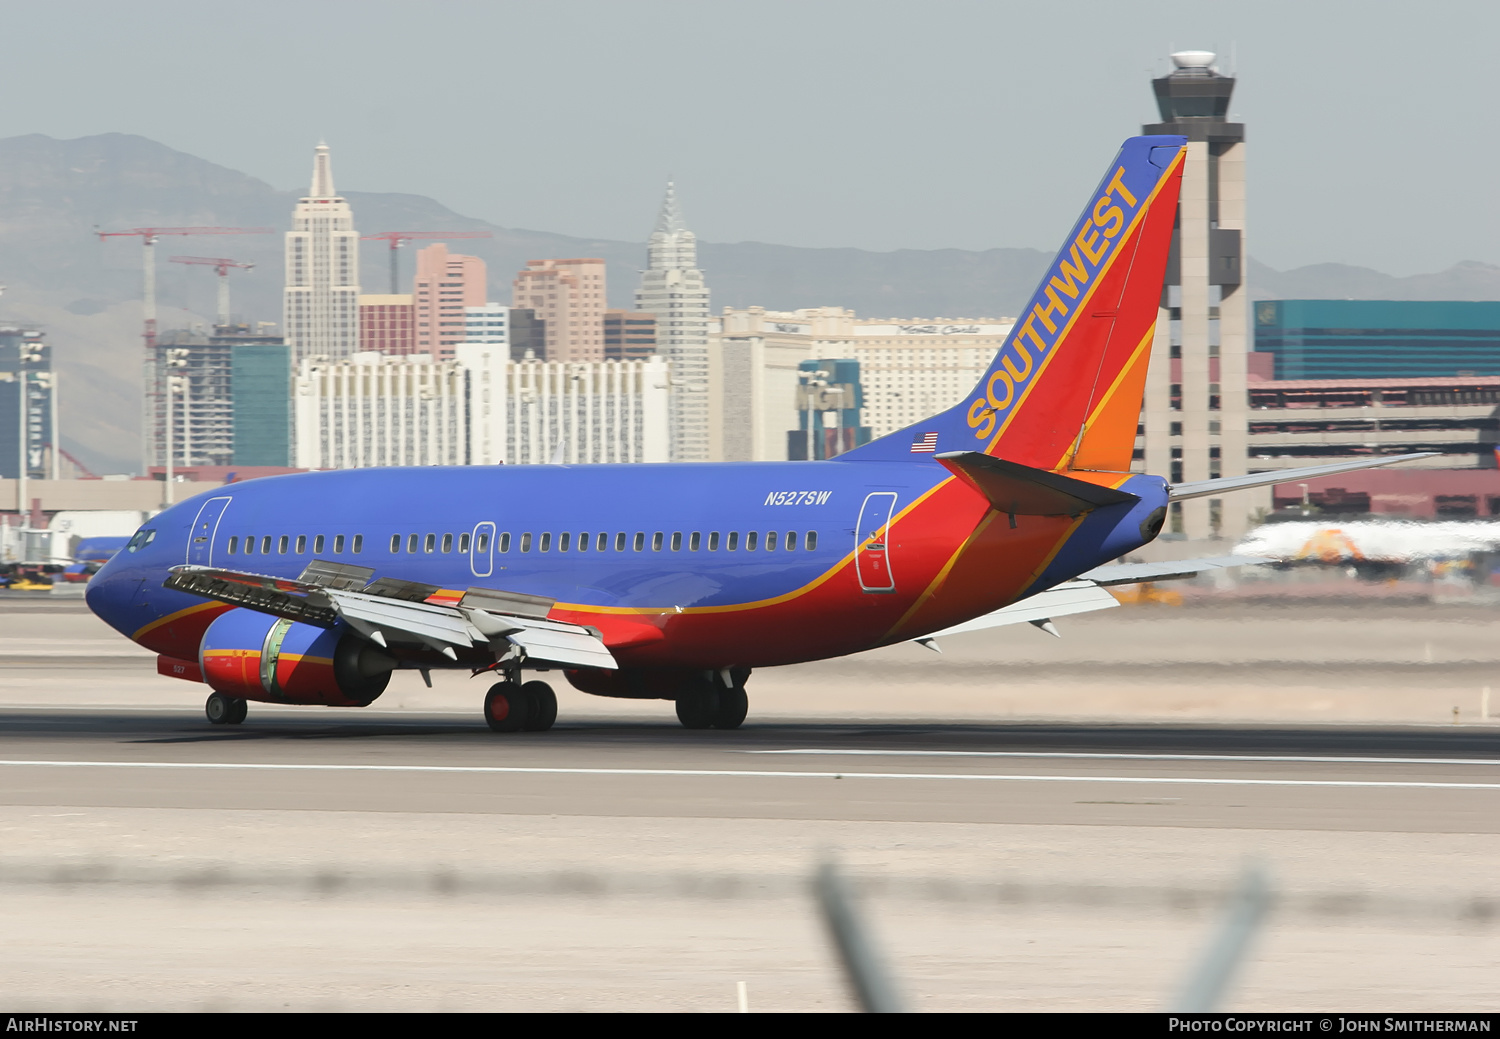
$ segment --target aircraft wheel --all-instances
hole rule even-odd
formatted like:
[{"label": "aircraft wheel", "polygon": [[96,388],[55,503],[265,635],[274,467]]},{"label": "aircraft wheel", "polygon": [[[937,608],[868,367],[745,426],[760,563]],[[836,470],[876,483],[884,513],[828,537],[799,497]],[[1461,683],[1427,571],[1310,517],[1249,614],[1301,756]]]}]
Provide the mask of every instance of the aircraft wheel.
[{"label": "aircraft wheel", "polygon": [[735,687],[718,691],[718,702],[712,724],[714,728],[726,730],[736,729],[744,722],[748,709],[748,698],[744,686]]},{"label": "aircraft wheel", "polygon": [[230,717],[226,720],[226,724],[235,725],[243,723],[247,717],[248,713],[248,701],[242,698],[231,698],[232,710]]},{"label": "aircraft wheel", "polygon": [[232,724],[235,709],[233,703],[234,699],[216,691],[210,694],[205,703],[205,715],[210,723],[216,725]]},{"label": "aircraft wheel", "polygon": [[545,731],[551,728],[555,722],[557,714],[557,701],[554,691],[545,681],[530,681],[521,686],[521,692],[529,701],[530,714],[523,727],[527,731]]},{"label": "aircraft wheel", "polygon": [[675,702],[677,716],[684,727],[690,729],[707,729],[713,726],[717,715],[721,692],[708,684],[704,683],[679,694]]},{"label": "aircraft wheel", "polygon": [[500,682],[491,687],[486,696],[484,706],[485,719],[492,731],[508,733],[523,730],[532,713],[530,698],[523,693],[522,687],[510,682]]}]

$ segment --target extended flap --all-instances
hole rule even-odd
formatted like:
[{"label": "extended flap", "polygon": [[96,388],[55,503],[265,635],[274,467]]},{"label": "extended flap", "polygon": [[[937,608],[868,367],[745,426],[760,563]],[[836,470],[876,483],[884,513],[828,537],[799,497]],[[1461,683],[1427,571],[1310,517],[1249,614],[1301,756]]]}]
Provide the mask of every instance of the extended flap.
[{"label": "extended flap", "polygon": [[996,510],[1017,515],[1077,515],[1099,507],[1139,502],[1136,495],[1008,461],[977,452],[949,452],[936,455],[936,459],[987,498]]}]

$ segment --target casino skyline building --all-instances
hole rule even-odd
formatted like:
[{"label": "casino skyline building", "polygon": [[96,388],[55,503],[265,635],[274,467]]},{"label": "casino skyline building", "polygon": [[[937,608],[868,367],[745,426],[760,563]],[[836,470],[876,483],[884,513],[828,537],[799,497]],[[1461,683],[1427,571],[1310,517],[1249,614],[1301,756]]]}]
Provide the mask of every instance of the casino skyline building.
[{"label": "casino skyline building", "polygon": [[635,296],[637,311],[651,313],[656,317],[657,352],[667,360],[671,374],[671,448],[673,461],[711,461],[714,411],[711,400],[709,343],[710,295],[702,271],[697,268],[696,238],[683,221],[673,183],[669,182],[648,247],[648,265]]},{"label": "casino skyline building", "polygon": [[336,194],[331,168],[330,148],[321,141],[315,150],[314,168],[309,193],[299,200],[294,210],[292,230],[285,235],[284,336],[296,360],[314,356],[341,359],[359,351],[359,237],[348,202]]}]

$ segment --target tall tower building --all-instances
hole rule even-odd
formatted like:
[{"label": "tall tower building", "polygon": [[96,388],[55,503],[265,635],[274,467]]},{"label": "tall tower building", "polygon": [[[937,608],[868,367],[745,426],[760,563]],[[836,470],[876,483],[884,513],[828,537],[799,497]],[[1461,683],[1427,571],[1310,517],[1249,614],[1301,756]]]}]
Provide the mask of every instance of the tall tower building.
[{"label": "tall tower building", "polygon": [[668,360],[672,379],[671,410],[671,449],[673,461],[711,461],[710,371],[708,345],[710,314],[709,292],[697,264],[695,235],[685,227],[676,199],[674,185],[670,182],[648,248],[648,266],[636,295],[636,310],[656,315],[657,351]]},{"label": "tall tower building", "polygon": [[286,236],[286,283],[284,299],[284,335],[296,359],[315,356],[341,359],[359,350],[359,316],[358,237],[348,202],[335,194],[328,145],[317,145],[310,193],[299,201],[293,214],[293,228]]},{"label": "tall tower building", "polygon": [[446,245],[436,243],[417,252],[414,289],[415,337],[415,352],[432,354],[437,359],[452,360],[455,345],[465,341],[465,308],[483,306],[487,300],[487,266],[481,258],[459,254],[450,254]]},{"label": "tall tower building", "polygon": [[[1143,461],[1147,472],[1168,475],[1173,482],[1245,475],[1248,461],[1247,320],[1244,251],[1245,210],[1244,125],[1226,121],[1235,79],[1220,74],[1209,51],[1185,51],[1171,55],[1175,71],[1152,82],[1162,122],[1142,127],[1145,134],[1178,134],[1188,139],[1178,213],[1145,394]],[[1246,528],[1250,513],[1269,498],[1239,491],[1222,499],[1196,498],[1174,505],[1169,528],[1192,538],[1237,538]]]},{"label": "tall tower building", "polygon": [[513,306],[531,310],[543,325],[546,361],[596,362],[604,360],[604,313],[606,305],[606,264],[602,258],[530,260],[513,282]]}]

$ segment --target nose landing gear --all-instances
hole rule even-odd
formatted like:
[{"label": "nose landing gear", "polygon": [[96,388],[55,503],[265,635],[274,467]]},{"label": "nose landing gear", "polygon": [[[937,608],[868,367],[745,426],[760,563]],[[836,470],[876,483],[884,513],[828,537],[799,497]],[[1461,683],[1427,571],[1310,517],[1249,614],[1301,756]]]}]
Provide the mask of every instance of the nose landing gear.
[{"label": "nose landing gear", "polygon": [[215,725],[238,725],[246,719],[248,711],[248,703],[245,699],[227,696],[215,691],[205,701],[205,713],[209,722]]}]

